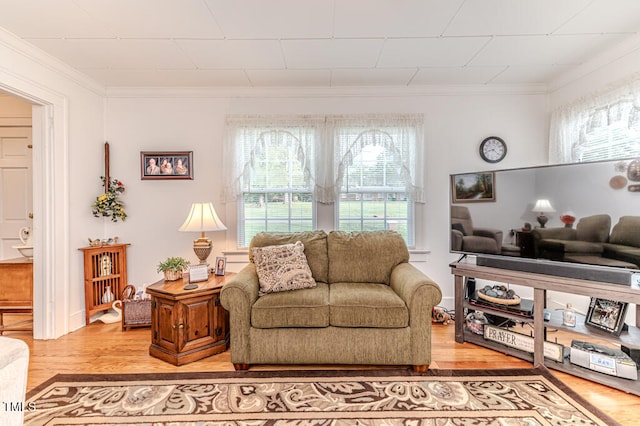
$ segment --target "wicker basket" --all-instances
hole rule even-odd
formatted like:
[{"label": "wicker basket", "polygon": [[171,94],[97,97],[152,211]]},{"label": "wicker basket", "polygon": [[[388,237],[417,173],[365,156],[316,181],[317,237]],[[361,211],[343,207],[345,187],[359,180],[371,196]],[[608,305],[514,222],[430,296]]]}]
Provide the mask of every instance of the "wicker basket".
[{"label": "wicker basket", "polygon": [[165,269],[164,274],[165,281],[175,281],[182,278],[183,276],[183,271],[181,270],[177,271],[173,270],[166,270]]},{"label": "wicker basket", "polygon": [[133,300],[132,296],[136,293],[134,285],[127,285],[122,293],[122,298],[123,304],[122,311],[122,330],[124,331],[132,327],[140,327],[151,326],[151,299]]}]

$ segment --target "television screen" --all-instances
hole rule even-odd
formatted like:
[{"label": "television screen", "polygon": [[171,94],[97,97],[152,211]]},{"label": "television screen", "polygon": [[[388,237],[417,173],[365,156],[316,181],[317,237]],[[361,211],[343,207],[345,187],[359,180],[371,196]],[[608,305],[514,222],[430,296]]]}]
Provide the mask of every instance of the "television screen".
[{"label": "television screen", "polygon": [[[602,280],[601,276],[593,271],[606,269],[637,273],[640,268],[640,159],[618,160],[489,171],[468,172],[451,175],[450,250],[454,253],[478,255],[478,264],[545,273],[556,271],[551,265],[562,264],[572,270],[581,270],[580,278]],[[627,284],[628,278],[621,278]]]}]

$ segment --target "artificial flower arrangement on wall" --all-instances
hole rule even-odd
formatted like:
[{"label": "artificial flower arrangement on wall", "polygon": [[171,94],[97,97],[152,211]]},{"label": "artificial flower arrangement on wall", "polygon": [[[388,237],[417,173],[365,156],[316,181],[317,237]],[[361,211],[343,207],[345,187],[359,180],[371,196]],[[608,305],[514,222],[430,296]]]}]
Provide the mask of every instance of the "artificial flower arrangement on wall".
[{"label": "artificial flower arrangement on wall", "polygon": [[[119,199],[119,197],[125,190],[124,184],[117,179],[110,179],[108,185],[108,190],[102,194],[98,196],[92,206],[93,208],[92,212],[95,217],[110,217],[112,222],[117,222],[119,218],[123,221],[126,219],[127,215],[124,210],[124,205]],[[105,177],[101,175],[101,179],[105,184]]]}]

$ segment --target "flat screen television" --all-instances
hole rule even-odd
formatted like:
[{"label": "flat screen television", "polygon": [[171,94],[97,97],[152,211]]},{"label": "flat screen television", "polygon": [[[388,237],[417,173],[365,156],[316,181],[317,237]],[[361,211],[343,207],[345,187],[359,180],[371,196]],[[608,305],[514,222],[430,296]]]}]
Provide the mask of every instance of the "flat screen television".
[{"label": "flat screen television", "polygon": [[640,280],[640,158],[617,160],[459,173],[450,175],[450,252],[466,255],[474,255],[480,265],[629,285]]}]

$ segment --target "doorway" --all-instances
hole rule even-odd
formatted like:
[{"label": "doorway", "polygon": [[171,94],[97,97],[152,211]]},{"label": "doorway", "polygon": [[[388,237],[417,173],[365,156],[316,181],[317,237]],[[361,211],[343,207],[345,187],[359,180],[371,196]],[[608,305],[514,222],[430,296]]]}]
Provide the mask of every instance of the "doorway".
[{"label": "doorway", "polygon": [[7,93],[0,93],[0,272],[0,334],[7,332],[33,332],[33,244],[32,240],[33,196],[32,153],[32,104]]},{"label": "doorway", "polygon": [[69,332],[69,283],[70,265],[69,241],[68,228],[69,207],[67,202],[69,195],[69,174],[67,168],[56,167],[56,160],[64,160],[68,157],[67,133],[65,124],[68,116],[68,99],[64,96],[30,80],[0,73],[0,92],[9,94],[30,103],[32,108],[32,139],[33,143],[32,164],[33,212],[32,229],[34,244],[34,256],[37,260],[33,266],[33,339],[54,339]]}]

